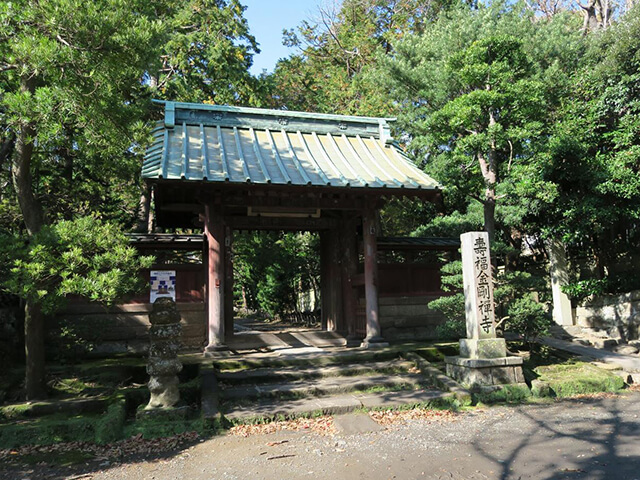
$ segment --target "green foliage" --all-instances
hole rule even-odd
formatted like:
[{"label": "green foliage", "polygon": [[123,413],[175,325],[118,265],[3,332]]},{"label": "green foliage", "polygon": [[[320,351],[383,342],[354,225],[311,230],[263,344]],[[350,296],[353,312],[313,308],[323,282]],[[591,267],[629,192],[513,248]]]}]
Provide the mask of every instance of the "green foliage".
[{"label": "green foliage", "polygon": [[[69,218],[75,213],[86,214],[100,210],[111,217],[126,220],[127,207],[135,201],[139,162],[134,153],[139,152],[146,139],[146,131],[142,118],[146,105],[145,90],[140,81],[146,68],[156,56],[154,46],[162,32],[162,25],[147,8],[146,2],[111,0],[88,2],[65,0],[34,2],[19,0],[0,5],[0,53],[2,72],[0,79],[0,140],[10,146],[12,139],[28,137],[27,141],[35,142],[34,154],[21,159],[10,148],[8,157],[32,169],[32,189],[38,202],[45,207],[50,219]],[[14,204],[10,191],[2,193],[2,209]],[[18,223],[4,225],[13,229],[21,228]],[[7,175],[8,171],[4,169],[0,174]]]},{"label": "green foliage", "polygon": [[74,325],[63,320],[53,332],[51,336],[54,344],[54,348],[59,362],[72,362],[78,359],[85,357],[87,353],[91,352],[95,346],[93,343],[78,332]]},{"label": "green foliage", "polygon": [[[499,321],[502,312],[506,316],[502,326],[503,330],[512,332],[522,335],[530,342],[539,336],[547,333],[551,322],[549,315],[543,305],[533,298],[531,292],[545,290],[545,285],[541,278],[524,271],[505,271],[499,273],[494,280],[494,297],[497,321]],[[456,292],[452,295],[444,296],[430,302],[428,307],[440,311],[446,318],[445,323],[437,327],[437,333],[440,338],[462,338],[466,335],[465,308],[464,296],[462,292],[462,261],[455,261],[444,265],[442,269],[442,287],[444,291]]]},{"label": "green foliage", "polygon": [[508,317],[505,321],[504,330],[520,334],[531,343],[540,336],[547,334],[551,324],[551,320],[550,316],[543,306],[532,298],[531,295],[525,295],[521,297],[513,299],[507,309]]},{"label": "green foliage", "polygon": [[110,304],[141,287],[138,271],[151,265],[152,257],[138,257],[135,250],[129,246],[127,238],[115,224],[102,222],[92,217],[84,217],[71,221],[61,221],[44,228],[26,244],[16,237],[3,238],[0,248],[6,249],[3,257],[13,260],[5,264],[1,282],[4,288],[20,297],[41,304],[45,313],[52,313],[60,309],[68,296],[81,296],[93,301]]},{"label": "green foliage", "polygon": [[106,444],[122,438],[124,424],[126,417],[126,404],[124,398],[120,398],[109,406],[106,413],[96,422],[95,429],[95,442],[99,444]]},{"label": "green foliage", "polygon": [[298,310],[299,295],[307,291],[313,291],[317,300],[319,296],[319,236],[309,233],[268,233],[239,234],[234,240],[234,268],[236,296],[240,297],[243,289],[248,308],[274,315]]},{"label": "green foliage", "polygon": [[246,8],[237,0],[191,0],[186,2],[171,0],[166,2],[168,10],[162,14],[166,20],[164,43],[160,45],[162,64],[150,73],[159,95],[169,100],[223,104],[261,106],[264,96],[260,82],[249,73],[254,53],[260,52],[255,39],[249,32],[249,27],[243,13]]},{"label": "green foliage", "polygon": [[[540,149],[544,146],[553,125],[553,115],[569,85],[569,75],[579,58],[582,41],[577,27],[568,16],[557,15],[550,19],[534,21],[523,5],[495,2],[473,9],[461,7],[444,12],[419,35],[409,35],[396,45],[396,52],[383,60],[384,78],[392,96],[400,105],[398,128],[408,135],[407,147],[417,163],[425,165],[425,170],[448,188],[445,200],[449,211],[465,212],[471,198],[485,204],[484,227],[492,231],[492,218],[498,222],[496,229],[509,235],[514,227],[519,228],[528,207],[553,197],[553,189],[538,179]],[[497,206],[493,213],[494,198]],[[527,196],[522,195],[526,186]]]},{"label": "green foliage", "polygon": [[391,2],[384,0],[344,0],[339,8],[328,6],[320,8],[317,20],[303,22],[296,30],[284,31],[284,44],[299,48],[300,52],[278,62],[273,74],[263,78],[270,88],[272,106],[307,111],[369,115],[386,115],[396,108],[379,78],[378,66],[382,57],[391,53],[397,41],[409,32],[417,32],[453,2],[424,0],[402,0]]},{"label": "green foliage", "polygon": [[561,288],[563,292],[573,299],[580,300],[593,295],[599,295],[604,293],[607,283],[605,279],[586,279],[565,285]]}]

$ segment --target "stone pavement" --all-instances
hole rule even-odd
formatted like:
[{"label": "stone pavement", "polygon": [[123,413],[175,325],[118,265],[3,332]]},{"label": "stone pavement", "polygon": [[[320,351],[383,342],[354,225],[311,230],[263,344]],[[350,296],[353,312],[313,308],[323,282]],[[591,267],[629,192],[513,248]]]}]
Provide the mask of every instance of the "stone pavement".
[{"label": "stone pavement", "polygon": [[539,343],[558,349],[567,351],[575,354],[584,356],[603,361],[603,362],[617,364],[626,372],[635,373],[640,372],[640,357],[636,356],[626,355],[593,347],[581,345],[572,342],[550,337],[544,337],[539,339]]}]

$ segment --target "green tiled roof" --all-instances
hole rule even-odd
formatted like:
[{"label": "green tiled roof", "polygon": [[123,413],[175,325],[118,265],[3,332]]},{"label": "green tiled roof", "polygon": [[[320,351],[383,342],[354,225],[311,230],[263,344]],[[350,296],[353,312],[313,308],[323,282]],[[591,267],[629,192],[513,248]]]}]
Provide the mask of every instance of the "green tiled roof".
[{"label": "green tiled roof", "polygon": [[437,182],[416,168],[390,137],[388,122],[394,119],[332,115],[274,110],[169,102],[165,102],[165,118],[153,130],[154,142],[146,152],[142,173],[143,178],[191,181],[368,188],[437,190],[441,188]]}]

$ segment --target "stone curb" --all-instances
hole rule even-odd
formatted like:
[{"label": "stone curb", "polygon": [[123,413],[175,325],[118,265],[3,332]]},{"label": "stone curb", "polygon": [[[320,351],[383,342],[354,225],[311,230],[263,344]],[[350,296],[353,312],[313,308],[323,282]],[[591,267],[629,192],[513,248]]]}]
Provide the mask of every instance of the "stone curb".
[{"label": "stone curb", "polygon": [[286,401],[274,399],[270,401],[265,401],[249,406],[233,408],[222,416],[231,421],[236,421],[256,419],[273,419],[281,416],[287,418],[306,416],[317,414],[330,415],[343,414],[363,409],[395,408],[416,405],[427,404],[433,401],[455,397],[452,393],[422,390],[408,391],[354,394],[326,397],[301,399]]},{"label": "stone curb", "polygon": [[201,365],[200,369],[201,387],[201,410],[203,418],[208,421],[220,420],[218,383],[216,377],[215,368],[211,365]]},{"label": "stone curb", "polygon": [[286,395],[299,397],[324,396],[343,393],[356,390],[364,390],[377,387],[393,387],[407,385],[420,388],[423,376],[416,374],[404,374],[402,375],[382,375],[359,377],[330,377],[319,379],[310,379],[306,381],[300,381],[289,383],[284,383],[257,385],[243,385],[220,390],[221,397],[225,400],[231,400],[281,397]]},{"label": "stone curb", "polygon": [[422,373],[425,376],[435,383],[438,387],[454,394],[455,398],[464,404],[470,404],[472,399],[471,393],[457,382],[453,379],[444,374],[425,359],[413,352],[408,352],[402,355],[408,360],[415,362]]},{"label": "stone curb", "polygon": [[218,372],[217,377],[219,381],[232,384],[242,384],[251,382],[256,383],[264,383],[276,381],[286,381],[333,377],[343,377],[354,376],[354,374],[370,374],[373,372],[378,372],[387,374],[383,371],[395,368],[407,370],[412,364],[411,362],[396,360],[383,362],[359,363],[353,363],[312,367],[305,368],[297,367],[265,367],[249,370],[245,370],[230,372]]}]

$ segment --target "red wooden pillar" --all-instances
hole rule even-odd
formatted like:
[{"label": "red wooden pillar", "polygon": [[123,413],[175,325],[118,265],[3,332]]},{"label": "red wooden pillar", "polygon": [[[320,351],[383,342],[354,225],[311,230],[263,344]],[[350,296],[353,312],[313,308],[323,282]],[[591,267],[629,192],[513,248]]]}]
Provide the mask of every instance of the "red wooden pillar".
[{"label": "red wooden pillar", "polygon": [[205,354],[228,349],[224,342],[225,338],[224,311],[224,277],[223,266],[224,228],[222,217],[214,211],[211,205],[207,204],[205,207],[204,230],[207,246],[207,308],[208,330],[208,344],[205,348]]},{"label": "red wooden pillar", "polygon": [[357,271],[357,240],[355,220],[353,217],[348,217],[343,220],[340,230],[340,239],[342,255],[341,262],[342,290],[343,316],[343,322],[346,328],[347,338],[346,346],[358,346],[361,342],[361,338],[356,333],[356,306],[357,299],[353,284],[353,278]]},{"label": "red wooden pillar", "polygon": [[230,340],[234,334],[234,320],[233,297],[233,259],[232,255],[233,237],[233,231],[230,226],[225,226],[224,251],[224,271],[225,275],[224,282],[224,313],[225,335],[225,339]]},{"label": "red wooden pillar", "polygon": [[363,221],[364,266],[365,297],[366,309],[366,336],[361,346],[366,348],[382,346],[388,345],[382,337],[379,319],[378,294],[378,278],[376,228],[376,213],[374,209],[370,208],[364,212]]}]

